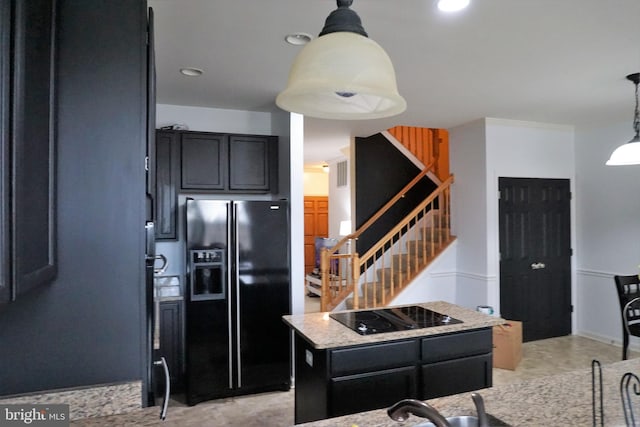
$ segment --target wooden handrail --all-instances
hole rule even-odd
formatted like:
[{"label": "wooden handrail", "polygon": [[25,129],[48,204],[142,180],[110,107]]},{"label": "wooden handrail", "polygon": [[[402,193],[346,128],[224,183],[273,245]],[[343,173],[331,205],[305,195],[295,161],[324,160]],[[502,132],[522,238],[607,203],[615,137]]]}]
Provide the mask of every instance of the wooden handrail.
[{"label": "wooden handrail", "polygon": [[334,245],[333,248],[323,250],[329,250],[329,255],[333,255],[344,245],[350,240],[355,240],[374,223],[381,217],[411,189],[424,177],[431,171],[435,164],[433,161],[428,167],[423,170],[407,184],[391,199],[373,215],[354,233],[348,235],[343,238]]},{"label": "wooden handrail", "polygon": [[[414,253],[401,263],[410,269],[405,272],[399,267],[395,267],[399,278],[381,276],[378,283],[369,283],[374,286],[372,291],[363,286],[364,307],[384,305],[417,274],[419,270],[425,267],[436,254],[436,250],[441,250],[452,242],[450,231],[450,187],[454,179],[452,175],[429,195],[409,214],[362,256],[348,250],[344,253],[332,253],[328,248],[322,251],[321,271],[322,277],[321,311],[329,311],[336,307],[339,302],[352,295],[354,308],[361,308],[359,301],[359,289],[361,274],[366,284],[372,273],[368,271],[368,267],[377,265],[382,260],[391,258],[398,249],[391,249],[394,243],[399,241],[402,236],[421,236],[423,242],[420,246],[416,241],[410,245]],[[431,218],[431,231],[427,232],[416,228],[422,219],[427,218],[427,213],[433,210],[437,199],[439,216]],[[341,250],[344,248],[337,245],[334,250]],[[389,273],[394,274],[394,267],[392,266]],[[373,292],[371,299],[366,292]]]},{"label": "wooden handrail", "polygon": [[[438,197],[440,196],[440,192],[437,190],[432,193],[411,212],[406,216],[386,234],[381,238],[379,239],[378,243],[374,245],[364,254],[359,258],[363,259],[367,259],[377,252],[380,248],[384,246],[389,239],[405,226],[409,219],[411,219],[417,215],[425,206],[432,202]],[[454,176],[450,175],[448,179],[437,188],[445,188],[453,184]]]}]

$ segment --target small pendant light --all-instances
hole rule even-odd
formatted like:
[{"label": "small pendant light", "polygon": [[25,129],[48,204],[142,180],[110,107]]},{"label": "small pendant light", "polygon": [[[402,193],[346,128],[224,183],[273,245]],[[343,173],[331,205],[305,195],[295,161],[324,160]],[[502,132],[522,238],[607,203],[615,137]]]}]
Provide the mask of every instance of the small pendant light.
[{"label": "small pendant light", "polygon": [[633,165],[640,164],[640,117],[638,101],[638,86],[640,82],[640,73],[634,73],[625,77],[635,84],[635,105],[633,127],[636,135],[628,142],[618,147],[611,155],[605,165]]},{"label": "small pendant light", "polygon": [[406,109],[406,101],[398,93],[394,68],[388,55],[376,42],[368,38],[358,15],[349,8],[353,0],[337,0],[338,9],[334,10],[326,19],[324,28],[318,37],[309,43],[300,51],[291,68],[287,86],[276,98],[276,104],[284,110],[322,119],[353,120],[382,118],[399,114]]}]

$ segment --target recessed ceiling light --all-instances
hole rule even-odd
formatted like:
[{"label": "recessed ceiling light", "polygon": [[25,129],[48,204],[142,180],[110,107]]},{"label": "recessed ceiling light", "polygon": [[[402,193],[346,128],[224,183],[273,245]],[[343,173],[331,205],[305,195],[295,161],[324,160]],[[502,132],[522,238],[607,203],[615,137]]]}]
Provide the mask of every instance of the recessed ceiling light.
[{"label": "recessed ceiling light", "polygon": [[285,41],[290,44],[295,45],[304,45],[308,43],[312,40],[312,36],[310,34],[299,32],[295,33],[293,33],[285,35]]},{"label": "recessed ceiling light", "polygon": [[199,76],[203,74],[203,70],[198,68],[190,67],[185,67],[180,69],[180,71],[183,75],[190,76]]},{"label": "recessed ceiling light", "polygon": [[439,0],[437,5],[439,10],[446,12],[455,12],[461,10],[465,8],[470,4],[470,0]]}]

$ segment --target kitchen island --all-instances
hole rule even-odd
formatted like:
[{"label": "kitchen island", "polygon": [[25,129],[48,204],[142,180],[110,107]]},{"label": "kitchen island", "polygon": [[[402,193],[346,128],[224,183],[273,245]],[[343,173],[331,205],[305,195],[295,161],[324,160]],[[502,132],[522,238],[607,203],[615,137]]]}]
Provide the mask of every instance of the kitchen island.
[{"label": "kitchen island", "polygon": [[[592,383],[590,366],[577,371],[508,384],[478,391],[484,399],[486,411],[509,425],[526,427],[553,426],[592,426]],[[640,359],[633,359],[602,366],[604,413],[604,426],[625,426],[625,420],[619,390],[620,379],[627,372],[640,373]],[[411,426],[427,420],[413,416],[403,424],[391,420],[384,409],[313,422],[299,425],[306,427],[350,427],[354,426],[367,427],[396,427],[404,425]],[[427,401],[445,416],[475,415],[475,409],[469,392]],[[631,400],[635,410],[635,420],[640,418],[640,397],[632,394]],[[601,425],[598,417],[596,425]]]},{"label": "kitchen island", "polygon": [[446,319],[428,327],[422,326],[381,333],[371,333],[371,329],[358,332],[331,317],[344,313],[351,315],[360,311],[352,311],[284,316],[284,320],[295,330],[295,423],[313,421],[387,406],[403,398],[417,398],[421,400],[489,387],[492,383],[492,328],[505,320],[445,302],[439,301],[407,306],[387,307],[401,317],[421,314],[426,310],[432,316]]}]

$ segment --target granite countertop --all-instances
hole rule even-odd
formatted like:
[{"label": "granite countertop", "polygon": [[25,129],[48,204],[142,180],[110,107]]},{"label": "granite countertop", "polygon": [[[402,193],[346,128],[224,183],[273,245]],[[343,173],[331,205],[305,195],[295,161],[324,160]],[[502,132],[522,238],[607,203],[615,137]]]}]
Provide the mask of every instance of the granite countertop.
[{"label": "granite countertop", "polygon": [[[508,424],[514,426],[592,426],[592,380],[590,367],[573,372],[538,378],[516,383],[508,384],[478,391],[484,399],[487,412]],[[604,426],[625,426],[625,420],[620,397],[619,384],[625,372],[640,372],[640,359],[634,359],[602,366],[604,413]],[[404,423],[395,422],[388,417],[385,409],[366,412],[303,424],[299,426],[312,427],[390,427],[411,426],[427,420],[413,416]],[[456,395],[434,399],[427,401],[445,416],[476,415],[470,392]],[[632,395],[631,400],[634,406],[636,419],[640,416],[640,397]]]},{"label": "granite countertop", "polygon": [[365,335],[361,335],[329,317],[329,313],[325,312],[283,316],[283,320],[317,349],[324,349],[410,338],[448,333],[495,326],[506,321],[498,317],[487,315],[443,301],[430,302],[415,304],[439,313],[448,315],[462,321],[463,323],[419,329]]}]

